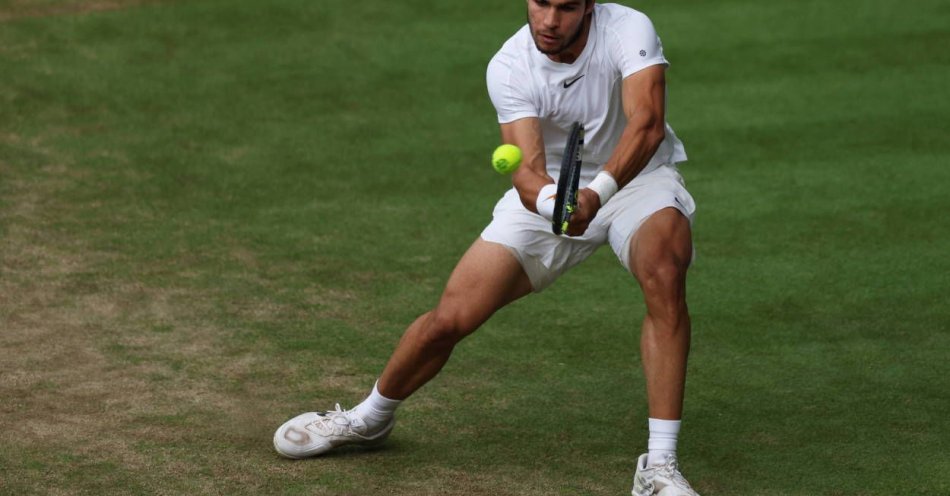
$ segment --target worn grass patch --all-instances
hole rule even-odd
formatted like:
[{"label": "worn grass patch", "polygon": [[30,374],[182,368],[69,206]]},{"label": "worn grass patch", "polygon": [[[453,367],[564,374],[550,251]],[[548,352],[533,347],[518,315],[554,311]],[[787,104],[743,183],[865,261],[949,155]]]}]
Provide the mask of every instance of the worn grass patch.
[{"label": "worn grass patch", "polygon": [[162,3],[162,0],[97,0],[93,1],[83,0],[0,0],[0,22],[3,22],[25,18],[85,14],[99,12],[121,10],[141,5]]},{"label": "worn grass patch", "polygon": [[[292,462],[278,458],[270,444],[274,427],[300,411],[353,405],[370,387],[406,324],[435,302],[455,261],[490,218],[492,205],[509,185],[488,167],[486,155],[497,143],[497,125],[484,88],[484,65],[505,38],[523,23],[523,5],[504,0],[475,4],[427,1],[334,3],[297,1],[97,2],[0,1],[0,399],[0,494],[212,494],[575,495],[628,493],[635,457],[645,449],[645,409],[636,343],[642,310],[638,288],[605,249],[546,292],[506,308],[460,347],[442,374],[400,409],[399,426],[387,446],[371,451],[345,450],[322,459]],[[689,276],[694,339],[681,452],[686,473],[702,495],[885,495],[905,490],[912,479],[915,495],[950,493],[947,350],[950,346],[948,224],[939,220],[949,208],[950,151],[942,122],[950,110],[945,2],[927,0],[908,10],[890,1],[776,4],[690,1],[637,4],[655,20],[671,62],[669,117],[692,157],[682,169],[699,206],[695,235],[699,256]]]}]

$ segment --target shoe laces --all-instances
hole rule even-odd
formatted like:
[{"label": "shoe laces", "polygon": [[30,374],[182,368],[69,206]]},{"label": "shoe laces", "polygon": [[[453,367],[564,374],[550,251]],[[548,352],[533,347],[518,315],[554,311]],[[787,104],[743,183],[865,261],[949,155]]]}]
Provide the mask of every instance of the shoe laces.
[{"label": "shoe laces", "polygon": [[653,471],[649,470],[649,469],[642,471],[638,468],[634,476],[634,483],[632,493],[633,496],[650,496],[654,493],[655,487],[653,480]]},{"label": "shoe laces", "polygon": [[675,455],[667,455],[665,464],[658,467],[658,471],[665,477],[671,480],[676,484],[688,489],[692,490],[692,489],[688,482],[679,470],[677,460]]},{"label": "shoe laces", "polygon": [[642,476],[635,479],[632,494],[634,496],[650,496],[654,493],[655,487],[651,480],[645,478],[641,481]]},{"label": "shoe laces", "polygon": [[344,410],[338,402],[333,410],[322,412],[318,412],[319,418],[315,420],[312,424],[319,424],[318,429],[336,436],[350,434],[358,434],[367,428],[365,422],[357,416],[351,411]]}]

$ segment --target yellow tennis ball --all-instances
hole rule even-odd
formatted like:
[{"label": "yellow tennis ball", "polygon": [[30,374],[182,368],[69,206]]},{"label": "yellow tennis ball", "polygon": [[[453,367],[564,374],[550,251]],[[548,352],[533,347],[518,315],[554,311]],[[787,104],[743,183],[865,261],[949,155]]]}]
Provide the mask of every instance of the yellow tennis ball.
[{"label": "yellow tennis ball", "polygon": [[492,156],[492,165],[495,170],[502,174],[507,174],[512,172],[518,168],[522,160],[522,153],[519,147],[509,144],[504,144],[495,149]]}]

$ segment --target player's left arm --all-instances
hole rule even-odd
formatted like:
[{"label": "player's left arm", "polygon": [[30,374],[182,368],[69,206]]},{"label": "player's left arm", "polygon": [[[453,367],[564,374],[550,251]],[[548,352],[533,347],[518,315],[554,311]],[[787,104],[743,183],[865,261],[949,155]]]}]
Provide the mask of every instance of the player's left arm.
[{"label": "player's left arm", "polygon": [[628,76],[623,80],[622,93],[623,109],[627,119],[627,124],[614,151],[603,169],[611,174],[620,188],[630,182],[641,172],[656,152],[665,137],[665,100],[666,94],[665,65],[653,65]]},{"label": "player's left arm", "polygon": [[[627,119],[627,124],[616,147],[604,168],[615,180],[619,189],[630,182],[648,163],[665,137],[665,65],[655,65],[643,69],[625,78],[622,84],[622,106]],[[591,188],[584,188],[578,191],[578,207],[569,224],[568,235],[576,236],[583,233],[602,206],[599,194]]]}]

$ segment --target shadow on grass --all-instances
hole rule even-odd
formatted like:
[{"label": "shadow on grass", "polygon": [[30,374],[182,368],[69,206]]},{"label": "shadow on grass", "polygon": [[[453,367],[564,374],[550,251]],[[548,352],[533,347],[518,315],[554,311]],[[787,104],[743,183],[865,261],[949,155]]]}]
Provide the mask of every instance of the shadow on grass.
[{"label": "shadow on grass", "polygon": [[[387,441],[379,446],[358,446],[354,445],[338,447],[322,455],[313,457],[298,459],[292,459],[286,458],[278,454],[271,448],[274,458],[284,461],[291,462],[314,462],[327,459],[340,460],[356,457],[363,457],[371,455],[376,456],[384,455],[388,456],[398,454],[403,454],[407,451],[402,441]],[[410,442],[409,445],[416,444]]]}]

